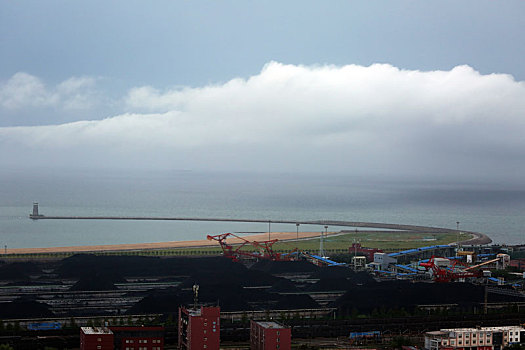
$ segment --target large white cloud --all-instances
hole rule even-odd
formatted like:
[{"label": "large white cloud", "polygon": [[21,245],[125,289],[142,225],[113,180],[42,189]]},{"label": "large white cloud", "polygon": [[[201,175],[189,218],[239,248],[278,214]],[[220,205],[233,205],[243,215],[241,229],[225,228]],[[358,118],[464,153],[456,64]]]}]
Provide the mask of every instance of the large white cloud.
[{"label": "large white cloud", "polygon": [[[434,174],[467,177],[517,177],[525,168],[525,85],[504,74],[481,75],[469,66],[459,66],[449,71],[435,71],[425,72],[399,69],[388,64],[378,64],[367,67],[354,65],[342,66],[297,66],[271,62],[258,74],[246,79],[234,79],[225,83],[197,88],[181,88],[163,91],[150,87],[132,88],[124,99],[128,113],[101,120],[85,121],[53,126],[0,128],[1,153],[13,163],[52,158],[53,163],[73,166],[79,162],[108,165],[217,169],[342,171],[360,174],[425,175]],[[40,95],[41,88],[36,80],[29,90],[21,89],[22,96]],[[75,80],[63,86],[75,90]],[[17,101],[14,96],[1,101]],[[17,157],[7,157],[9,151]]]}]

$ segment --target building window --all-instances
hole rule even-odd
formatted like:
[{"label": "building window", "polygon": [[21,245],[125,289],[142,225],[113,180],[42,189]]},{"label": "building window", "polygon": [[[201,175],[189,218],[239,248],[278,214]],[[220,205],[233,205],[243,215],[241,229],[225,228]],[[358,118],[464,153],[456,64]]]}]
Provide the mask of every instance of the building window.
[{"label": "building window", "polygon": [[280,331],[277,331],[276,334],[279,335],[280,335]]},{"label": "building window", "polygon": [[103,340],[101,338],[97,338],[97,341],[100,342]]},{"label": "building window", "polygon": [[99,345],[97,345],[97,349],[101,349],[101,346]]}]

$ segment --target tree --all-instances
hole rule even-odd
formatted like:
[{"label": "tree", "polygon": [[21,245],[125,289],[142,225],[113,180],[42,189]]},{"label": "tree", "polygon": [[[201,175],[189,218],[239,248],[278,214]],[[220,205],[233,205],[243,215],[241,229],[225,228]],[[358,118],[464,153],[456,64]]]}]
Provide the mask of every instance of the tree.
[{"label": "tree", "polygon": [[397,349],[401,349],[401,347],[407,345],[411,345],[411,343],[410,339],[402,336],[398,336],[394,337],[391,343],[392,348]]}]

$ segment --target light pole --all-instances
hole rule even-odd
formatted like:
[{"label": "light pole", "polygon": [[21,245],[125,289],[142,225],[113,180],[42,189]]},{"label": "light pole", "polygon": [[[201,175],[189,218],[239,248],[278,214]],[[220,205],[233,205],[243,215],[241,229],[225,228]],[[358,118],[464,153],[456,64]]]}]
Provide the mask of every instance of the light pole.
[{"label": "light pole", "polygon": [[[328,226],[326,225],[324,226],[325,230],[325,239],[327,236],[327,230]],[[323,243],[323,249],[322,256],[324,257],[326,255],[324,251],[324,240]],[[321,234],[322,236],[322,233]]]},{"label": "light pole", "polygon": [[298,249],[298,245],[299,235],[298,233],[300,224],[298,223],[296,223],[296,246]]},{"label": "light pole", "polygon": [[456,222],[457,228],[457,247],[459,251],[459,228],[460,222],[458,221]]}]

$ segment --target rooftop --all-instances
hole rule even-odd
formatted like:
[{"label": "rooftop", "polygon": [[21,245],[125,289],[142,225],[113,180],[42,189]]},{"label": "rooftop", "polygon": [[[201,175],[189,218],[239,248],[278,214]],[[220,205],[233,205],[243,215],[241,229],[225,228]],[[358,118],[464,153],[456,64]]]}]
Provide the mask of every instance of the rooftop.
[{"label": "rooftop", "polygon": [[280,328],[278,329],[286,328],[286,327],[276,322],[272,321],[257,321],[259,322],[255,322],[264,328]]},{"label": "rooftop", "polygon": [[476,332],[481,331],[485,332],[490,331],[500,331],[513,330],[517,328],[521,330],[525,330],[525,328],[521,326],[517,325],[515,326],[505,326],[491,327],[469,328],[457,328],[445,329],[441,329],[441,331],[450,332]]},{"label": "rooftop", "polygon": [[113,334],[113,332],[109,329],[105,327],[81,327],[81,331],[85,334]]}]

